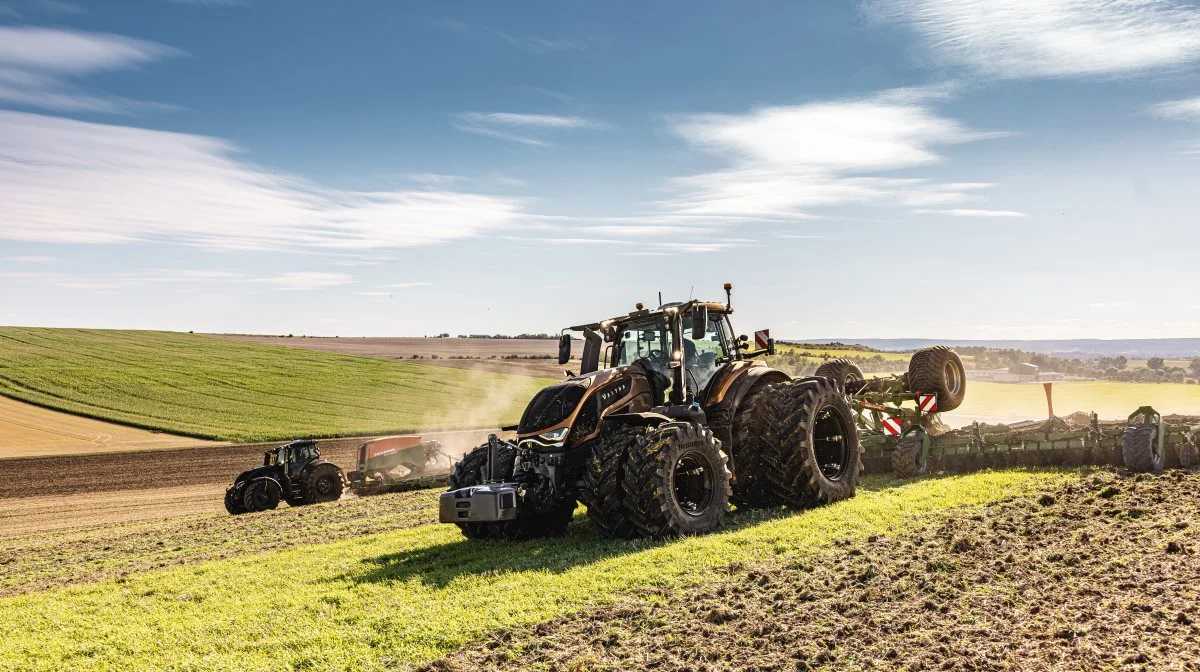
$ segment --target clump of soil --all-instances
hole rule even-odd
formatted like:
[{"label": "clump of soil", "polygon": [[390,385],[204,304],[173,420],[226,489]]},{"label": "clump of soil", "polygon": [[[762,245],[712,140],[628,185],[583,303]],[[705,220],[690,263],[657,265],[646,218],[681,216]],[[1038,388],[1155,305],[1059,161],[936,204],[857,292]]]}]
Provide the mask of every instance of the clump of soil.
[{"label": "clump of soil", "polygon": [[920,531],[871,539],[787,565],[753,568],[736,566],[715,583],[679,593],[648,592],[581,614],[503,633],[428,666],[427,670],[532,669],[555,671],[610,670],[849,670],[867,669],[958,670],[1200,669],[1200,475],[1182,472],[1133,477],[1104,470],[1080,477],[1060,487],[982,509],[958,512]]}]

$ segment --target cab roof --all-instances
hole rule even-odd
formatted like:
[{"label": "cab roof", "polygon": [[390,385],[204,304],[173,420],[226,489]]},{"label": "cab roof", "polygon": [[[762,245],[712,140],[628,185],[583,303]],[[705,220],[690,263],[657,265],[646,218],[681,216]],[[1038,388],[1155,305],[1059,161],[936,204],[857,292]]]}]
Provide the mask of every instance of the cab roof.
[{"label": "cab roof", "polygon": [[697,306],[705,306],[710,314],[731,314],[734,310],[725,303],[694,300],[684,302],[678,302],[665,304],[656,309],[648,309],[644,308],[598,322],[568,327],[568,331],[598,330],[642,320],[656,316],[672,314],[680,312],[687,313]]}]

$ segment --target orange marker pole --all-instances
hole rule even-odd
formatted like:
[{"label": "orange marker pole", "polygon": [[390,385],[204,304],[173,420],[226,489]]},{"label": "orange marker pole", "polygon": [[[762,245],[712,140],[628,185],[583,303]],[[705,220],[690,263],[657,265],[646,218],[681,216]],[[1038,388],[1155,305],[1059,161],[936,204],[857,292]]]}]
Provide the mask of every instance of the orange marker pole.
[{"label": "orange marker pole", "polygon": [[1047,402],[1049,418],[1055,417],[1052,399],[1052,382],[1045,382],[1044,386]]}]

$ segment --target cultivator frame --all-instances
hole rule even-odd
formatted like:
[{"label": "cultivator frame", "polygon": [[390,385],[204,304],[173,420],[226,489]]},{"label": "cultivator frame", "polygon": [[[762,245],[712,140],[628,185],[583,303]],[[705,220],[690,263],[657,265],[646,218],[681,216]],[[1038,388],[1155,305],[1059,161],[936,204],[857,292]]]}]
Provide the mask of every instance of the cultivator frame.
[{"label": "cultivator frame", "polygon": [[[1128,421],[1100,421],[1096,413],[1089,413],[1086,426],[1080,426],[1058,416],[1040,421],[1026,421],[1004,425],[989,425],[976,422],[964,428],[934,436],[917,425],[909,432],[920,432],[924,455],[931,471],[966,472],[992,467],[1043,466],[1124,465],[1122,450],[1126,430],[1145,424],[1157,425],[1158,450],[1166,450],[1166,468],[1180,467],[1180,450],[1195,445],[1196,427],[1191,424],[1169,423],[1153,408],[1145,406],[1131,414]],[[868,472],[886,473],[892,470],[890,451],[895,450],[900,437],[886,437],[873,434],[863,437],[864,463]],[[1141,416],[1143,422],[1134,422]]]}]

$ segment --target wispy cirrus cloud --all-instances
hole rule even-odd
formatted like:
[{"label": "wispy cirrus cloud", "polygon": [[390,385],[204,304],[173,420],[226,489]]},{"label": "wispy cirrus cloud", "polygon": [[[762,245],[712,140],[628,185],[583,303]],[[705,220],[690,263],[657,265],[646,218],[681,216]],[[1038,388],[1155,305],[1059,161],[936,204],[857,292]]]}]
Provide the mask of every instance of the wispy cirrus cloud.
[{"label": "wispy cirrus cloud", "polygon": [[1006,210],[973,209],[963,208],[953,208],[951,209],[917,209],[912,212],[919,214],[928,214],[943,215],[959,217],[990,217],[1013,218],[1025,217],[1026,214],[1018,211]]},{"label": "wispy cirrus cloud", "polygon": [[217,138],[78,121],[27,113],[0,111],[0,202],[5,204],[0,223],[0,239],[56,243],[117,243],[162,241],[221,249],[330,250],[351,251],[439,244],[517,225],[526,218],[523,200],[451,190],[350,191],[323,187],[299,177],[274,172],[245,161],[237,147]]},{"label": "wispy cirrus cloud", "polygon": [[124,113],[168,107],[160,104],[137,101],[116,97],[90,95],[79,90],[70,80],[93,73],[137,67],[164,57],[181,54],[178,50],[157,43],[110,34],[21,26],[0,26],[0,101],[55,110]]},{"label": "wispy cirrus cloud", "polygon": [[899,21],[908,25],[920,35],[933,58],[946,65],[963,67],[993,78],[1026,78],[1130,75],[1156,69],[1180,66],[1200,60],[1200,7],[1175,0],[868,0],[865,4],[869,15],[889,24]]},{"label": "wispy cirrus cloud", "polygon": [[659,210],[676,218],[778,220],[811,218],[813,208],[855,203],[888,202],[917,207],[960,203],[973,199],[972,193],[989,186],[985,183],[957,183],[891,175],[896,171],[932,165],[943,160],[939,148],[1004,135],[974,131],[934,111],[916,89],[907,89],[903,96],[892,90],[864,99],[817,102],[794,106],[761,108],[742,114],[710,114],[688,115],[672,119],[672,130],[692,147],[725,159],[728,168],[671,179],[668,186],[673,195],[657,204]]},{"label": "wispy cirrus cloud", "polygon": [[1156,116],[1166,119],[1193,122],[1200,122],[1200,96],[1191,98],[1160,102],[1149,107],[1149,111]]},{"label": "wispy cirrus cloud", "polygon": [[102,291],[169,284],[255,283],[269,285],[281,290],[308,290],[352,284],[356,280],[347,274],[320,272],[291,272],[266,276],[257,276],[239,272],[213,269],[186,269],[154,268],[145,270],[94,274],[89,275],[72,273],[23,271],[0,271],[0,279],[20,280],[26,282],[37,282],[62,289]]},{"label": "wispy cirrus cloud", "polygon": [[351,276],[340,273],[309,271],[290,272],[268,277],[254,279],[254,281],[265,283],[287,290],[309,290],[346,285],[356,282]]},{"label": "wispy cirrus cloud", "polygon": [[601,122],[574,115],[531,114],[499,112],[466,112],[455,115],[455,127],[462,131],[504,139],[534,146],[547,146],[551,144],[545,137],[546,132],[579,129],[598,129],[607,127]]},{"label": "wispy cirrus cloud", "polygon": [[479,34],[491,36],[519,49],[532,53],[542,55],[551,53],[586,49],[586,44],[581,40],[566,37],[550,38],[527,35],[518,35],[492,28],[474,26],[460,20],[449,18],[432,19],[433,24],[447,30],[464,35]]}]

